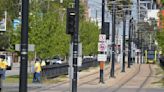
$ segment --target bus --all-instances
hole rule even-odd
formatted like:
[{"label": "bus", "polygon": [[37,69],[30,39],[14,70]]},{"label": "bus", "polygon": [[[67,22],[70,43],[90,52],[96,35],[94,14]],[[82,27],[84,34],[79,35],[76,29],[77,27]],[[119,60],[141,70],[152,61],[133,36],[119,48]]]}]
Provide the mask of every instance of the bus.
[{"label": "bus", "polygon": [[145,59],[146,63],[152,63],[152,64],[156,63],[157,59],[157,51],[155,50],[145,50]]}]

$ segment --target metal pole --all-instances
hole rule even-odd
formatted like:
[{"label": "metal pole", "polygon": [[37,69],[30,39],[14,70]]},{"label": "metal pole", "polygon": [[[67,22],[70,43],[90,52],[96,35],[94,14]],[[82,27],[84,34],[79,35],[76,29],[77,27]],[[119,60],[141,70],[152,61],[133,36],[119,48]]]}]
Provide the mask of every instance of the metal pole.
[{"label": "metal pole", "polygon": [[96,9],[96,23],[98,26],[98,21],[97,17],[98,13]]},{"label": "metal pole", "polygon": [[78,51],[78,37],[79,23],[79,0],[75,0],[75,31],[73,37],[73,69],[74,67],[73,71],[74,70],[73,74],[72,85],[72,92],[77,92],[77,73],[78,69],[77,65]]},{"label": "metal pole", "polygon": [[140,0],[137,0],[137,7],[138,11],[137,9],[138,13],[138,22],[140,19]]},{"label": "metal pole", "polygon": [[125,45],[126,31],[126,23],[125,12],[124,10],[123,21],[123,44],[122,42],[123,46],[123,50],[122,48],[123,52],[123,57],[122,70],[121,72],[125,72]]},{"label": "metal pole", "polygon": [[112,60],[111,71],[110,76],[112,77],[116,77],[114,76],[115,62],[115,26],[116,12],[116,4],[114,4],[116,3],[112,4]]},{"label": "metal pole", "polygon": [[29,0],[22,0],[22,20],[21,35],[21,47],[20,45],[21,49],[21,54],[20,52],[21,56],[21,60],[20,65],[21,63],[20,68],[20,77],[19,88],[19,92],[27,92],[27,74],[28,58],[28,14],[29,10],[28,12],[29,6],[28,8],[29,4]]},{"label": "metal pole", "polygon": [[[99,83],[104,83],[104,61],[100,61],[100,65],[99,63],[100,67],[100,78]],[[102,0],[102,29],[101,27],[102,31],[101,29],[101,34],[105,34],[104,25],[104,15],[105,11],[104,13],[105,9],[105,0]],[[104,54],[104,52],[99,52],[102,54]]]},{"label": "metal pole", "polygon": [[140,55],[140,62],[142,65],[142,33],[140,33],[140,39],[141,37],[140,43],[141,41],[140,52],[141,50]]},{"label": "metal pole", "polygon": [[150,32],[150,50],[152,46],[151,42],[152,44],[152,34]]},{"label": "metal pole", "polygon": [[[139,46],[140,42],[139,39],[140,41],[139,36],[140,38],[139,34],[139,30],[137,28],[138,34],[138,48],[137,49],[141,48]],[[139,65],[139,52],[136,53],[138,53],[137,56],[137,62]]]},{"label": "metal pole", "polygon": [[132,46],[131,50],[132,56],[132,60],[131,64],[133,64],[134,60],[134,51],[133,53],[134,49],[134,22],[132,20],[132,29],[131,36],[132,34],[131,39],[131,46],[132,44],[131,48]]},{"label": "metal pole", "polygon": [[128,68],[130,68],[131,58],[131,35],[132,23],[131,25],[132,21],[132,17],[129,21],[129,33],[128,37],[129,35],[128,48]]}]

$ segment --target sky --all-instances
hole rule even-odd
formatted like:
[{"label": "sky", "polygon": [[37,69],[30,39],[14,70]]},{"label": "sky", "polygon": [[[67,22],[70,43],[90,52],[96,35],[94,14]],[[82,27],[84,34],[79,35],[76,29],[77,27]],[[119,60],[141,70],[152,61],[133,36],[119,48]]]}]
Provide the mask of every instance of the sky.
[{"label": "sky", "polygon": [[[102,0],[88,0],[89,12],[89,17],[94,20],[96,20],[96,10],[97,12],[97,18],[99,22],[99,23],[101,27],[101,16],[102,12],[100,11],[102,11],[102,7],[101,6]],[[112,34],[111,29],[112,31],[112,17],[109,10],[108,10],[106,6],[105,12],[106,10],[105,15],[105,22],[110,22],[110,34]],[[122,36],[123,32],[123,24],[121,21],[119,25],[116,25],[116,30],[119,31],[115,33],[118,33],[119,36]],[[137,19],[136,8],[135,9],[136,5],[133,5],[132,10],[135,11],[131,14],[136,18],[134,19]],[[130,19],[127,19],[126,28],[126,35],[128,35],[128,29],[129,31],[128,27],[129,28],[128,24],[129,26],[128,20]],[[132,0],[135,2],[136,4],[136,0]]]}]

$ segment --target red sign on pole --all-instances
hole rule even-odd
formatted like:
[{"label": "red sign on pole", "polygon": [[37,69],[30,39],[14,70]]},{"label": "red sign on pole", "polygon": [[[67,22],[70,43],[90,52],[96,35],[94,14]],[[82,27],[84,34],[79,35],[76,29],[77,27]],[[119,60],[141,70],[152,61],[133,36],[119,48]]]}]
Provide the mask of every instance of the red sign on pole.
[{"label": "red sign on pole", "polygon": [[107,51],[107,43],[105,42],[99,42],[98,45],[98,51],[103,52]]}]

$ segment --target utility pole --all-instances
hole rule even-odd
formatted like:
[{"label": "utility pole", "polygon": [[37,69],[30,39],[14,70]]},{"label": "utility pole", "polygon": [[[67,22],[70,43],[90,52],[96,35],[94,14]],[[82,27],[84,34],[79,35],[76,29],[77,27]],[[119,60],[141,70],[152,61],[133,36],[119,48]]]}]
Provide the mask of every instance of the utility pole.
[{"label": "utility pole", "polygon": [[140,52],[141,50],[140,55],[140,63],[144,63],[142,61],[142,51],[143,53],[142,48],[142,33],[140,31],[140,40],[141,38],[140,42],[141,46],[140,47]]},{"label": "utility pole", "polygon": [[75,31],[73,35],[73,72],[72,87],[72,92],[77,92],[77,76],[78,68],[77,64],[78,52],[78,37],[79,23],[79,0],[75,0]]},{"label": "utility pole", "polygon": [[133,57],[134,59],[134,51],[133,53],[134,49],[134,21],[132,21],[132,25],[131,28],[132,26],[131,36],[132,34],[131,39],[131,44],[132,46],[131,47],[132,59],[131,63],[133,64],[134,60]]},{"label": "utility pole", "polygon": [[96,9],[96,23],[98,26],[98,21],[97,17],[98,13]]},{"label": "utility pole", "polygon": [[[116,3],[115,1],[112,5],[112,58],[111,71],[110,76],[112,77],[116,77],[114,76],[115,64],[115,30],[116,32],[115,28],[116,16],[116,4],[114,3]],[[113,1],[114,1],[115,0],[113,0]]]},{"label": "utility pole", "polygon": [[[139,33],[139,29],[137,29],[138,35],[137,34],[138,38],[138,40],[137,44],[138,42],[137,47],[138,45],[137,49],[141,48],[139,47],[140,45],[140,40],[139,36],[140,38]],[[139,65],[139,52],[136,53],[138,53],[137,55],[138,59],[137,57],[137,62]]]},{"label": "utility pole", "polygon": [[21,35],[21,47],[20,45],[21,49],[21,53],[20,51],[21,56],[21,60],[20,65],[21,63],[20,68],[20,77],[19,88],[19,92],[27,92],[27,74],[28,58],[28,17],[29,9],[28,11],[29,7],[29,0],[22,0],[22,20]]},{"label": "utility pole", "polygon": [[104,25],[105,28],[104,28],[106,36],[107,47],[107,51],[106,56],[107,54],[107,58],[106,62],[110,62],[110,49],[109,38],[110,34],[109,36],[110,32],[110,22],[105,22]]},{"label": "utility pole", "polygon": [[[104,67],[105,63],[104,62],[106,61],[101,61],[99,62],[100,68],[100,78],[99,83],[104,83]],[[105,0],[102,0],[102,21],[101,34],[105,34],[104,23],[104,15],[105,11],[104,13],[105,9]],[[99,52],[102,54],[104,54],[104,52]]]},{"label": "utility pole", "polygon": [[122,47],[123,52],[122,50],[123,54],[123,58],[121,59],[123,59],[122,66],[122,71],[120,72],[125,72],[125,45],[126,31],[126,19],[125,12],[127,11],[124,11],[123,16],[123,44],[122,42],[123,48]]},{"label": "utility pole", "polygon": [[132,17],[129,21],[129,32],[128,39],[129,37],[128,44],[128,68],[130,68],[131,58],[131,37],[132,33],[131,35],[132,27],[132,19],[133,19]]}]

